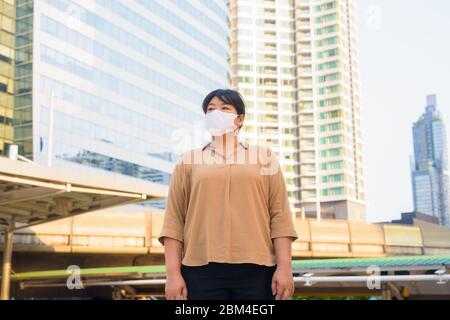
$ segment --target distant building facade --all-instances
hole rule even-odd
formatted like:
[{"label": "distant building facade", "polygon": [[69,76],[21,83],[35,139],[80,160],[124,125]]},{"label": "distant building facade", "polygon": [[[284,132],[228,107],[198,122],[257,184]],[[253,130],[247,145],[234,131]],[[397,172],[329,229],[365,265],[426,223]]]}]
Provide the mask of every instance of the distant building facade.
[{"label": "distant building facade", "polygon": [[413,125],[414,155],[411,165],[412,183],[414,207],[414,211],[424,213],[432,216],[438,219],[441,225],[450,226],[449,199],[449,183],[447,146],[445,126],[441,114],[437,109],[437,102],[436,95],[428,95],[427,100],[426,111],[422,115]]},{"label": "distant building facade", "polygon": [[439,224],[439,220],[437,217],[431,216],[431,215],[418,212],[404,212],[402,213],[401,214],[401,219],[396,220],[392,220],[391,223],[398,224],[414,225],[416,220],[417,221],[424,222],[432,224]]}]

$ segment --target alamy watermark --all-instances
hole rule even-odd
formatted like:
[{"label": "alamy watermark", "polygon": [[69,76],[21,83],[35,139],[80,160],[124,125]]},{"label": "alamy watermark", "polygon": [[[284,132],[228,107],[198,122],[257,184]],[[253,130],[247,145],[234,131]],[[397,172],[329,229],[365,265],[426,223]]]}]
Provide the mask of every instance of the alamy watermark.
[{"label": "alamy watermark", "polygon": [[372,266],[367,267],[366,272],[368,275],[366,283],[367,288],[370,290],[377,290],[381,289],[381,270],[379,266],[375,265],[370,265]]},{"label": "alamy watermark", "polygon": [[[272,175],[277,173],[280,167],[279,162],[270,149],[270,148],[261,146],[255,147],[247,144],[247,152],[239,152],[233,153],[229,156],[225,157],[223,155],[229,153],[230,150],[226,150],[222,143],[222,137],[216,137],[217,141],[213,149],[210,145],[202,151],[202,147],[206,146],[208,134],[205,130],[204,122],[198,121],[192,124],[191,130],[184,128],[177,129],[173,131],[170,138],[171,142],[171,148],[174,154],[181,154],[177,163],[190,164],[204,164],[208,165],[219,164],[249,164],[260,165],[260,175]],[[227,139],[233,139],[238,133],[236,132],[231,134],[226,135]]]},{"label": "alamy watermark", "polygon": [[69,290],[78,289],[84,289],[84,287],[81,278],[81,270],[79,266],[75,265],[71,265],[66,269],[66,273],[70,276],[67,278],[66,285]]}]

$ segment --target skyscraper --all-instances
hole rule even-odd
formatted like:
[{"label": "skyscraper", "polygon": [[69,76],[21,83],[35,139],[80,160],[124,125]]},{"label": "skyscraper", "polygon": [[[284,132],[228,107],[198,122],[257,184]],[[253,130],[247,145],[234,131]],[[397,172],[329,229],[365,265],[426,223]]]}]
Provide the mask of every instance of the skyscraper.
[{"label": "skyscraper", "polygon": [[250,107],[248,112],[244,134],[248,140],[269,145],[277,153],[284,170],[292,207],[297,211],[301,210],[308,216],[365,221],[365,187],[360,116],[359,73],[356,27],[355,5],[353,0],[240,0],[231,1],[232,35],[232,86],[242,92]]},{"label": "skyscraper", "polygon": [[20,146],[20,153],[37,162],[47,162],[50,154],[52,165],[119,173],[164,184],[168,183],[174,162],[178,156],[174,152],[172,134],[178,130],[190,130],[193,123],[203,121],[202,101],[206,93],[219,87],[227,87],[229,83],[229,13],[226,0],[198,1],[95,0],[89,1],[63,0],[15,0],[15,11],[17,15],[15,42],[16,55],[15,68],[14,142]]},{"label": "skyscraper", "polygon": [[412,179],[414,211],[431,215],[439,219],[440,224],[450,227],[449,187],[448,156],[445,126],[443,122],[441,114],[437,109],[437,102],[436,95],[428,95],[427,99],[426,112],[413,124],[414,158],[411,162],[412,172]]}]

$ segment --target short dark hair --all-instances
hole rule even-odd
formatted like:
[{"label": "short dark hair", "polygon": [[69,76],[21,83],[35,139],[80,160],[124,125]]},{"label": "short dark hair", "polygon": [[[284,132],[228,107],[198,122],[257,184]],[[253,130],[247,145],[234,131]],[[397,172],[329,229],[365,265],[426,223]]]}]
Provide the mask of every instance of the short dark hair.
[{"label": "short dark hair", "polygon": [[208,94],[204,99],[202,105],[203,110],[206,115],[209,102],[215,97],[219,98],[223,102],[232,105],[236,108],[238,115],[245,114],[245,103],[243,98],[239,92],[231,89],[216,89]]}]

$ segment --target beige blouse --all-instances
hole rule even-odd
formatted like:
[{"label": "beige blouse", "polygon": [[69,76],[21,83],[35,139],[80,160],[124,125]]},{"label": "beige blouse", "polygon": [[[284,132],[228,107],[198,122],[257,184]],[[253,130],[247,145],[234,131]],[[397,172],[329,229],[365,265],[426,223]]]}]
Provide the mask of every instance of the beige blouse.
[{"label": "beige blouse", "polygon": [[224,157],[209,144],[202,148],[193,149],[183,153],[176,164],[171,178],[163,226],[158,238],[159,242],[164,245],[164,236],[176,239],[183,243],[182,264],[189,266],[207,265],[209,261],[233,263],[253,263],[269,266],[276,265],[273,239],[279,237],[290,237],[293,241],[298,238],[294,225],[289,205],[285,182],[278,160],[269,148],[255,145],[246,145],[240,142],[236,153]]}]

